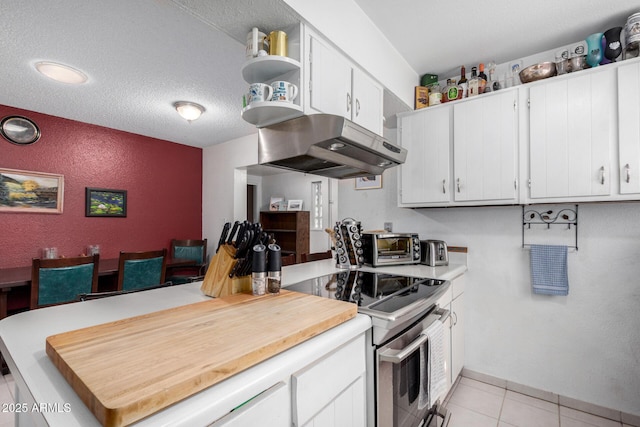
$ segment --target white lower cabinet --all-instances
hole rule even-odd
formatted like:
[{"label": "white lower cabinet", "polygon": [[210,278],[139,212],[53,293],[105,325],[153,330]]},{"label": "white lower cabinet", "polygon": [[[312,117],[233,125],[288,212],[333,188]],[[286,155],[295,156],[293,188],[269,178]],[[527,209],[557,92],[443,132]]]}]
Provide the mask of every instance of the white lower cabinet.
[{"label": "white lower cabinet", "polygon": [[445,324],[445,359],[447,362],[447,393],[460,374],[464,364],[464,297],[465,277],[463,275],[451,280],[451,287],[437,302],[440,308],[450,310],[450,315]]},{"label": "white lower cabinet", "polygon": [[322,356],[311,355],[308,362],[283,368],[276,378],[281,380],[251,398],[239,396],[235,408],[209,425],[213,427],[235,427],[258,426],[281,427],[367,427],[365,336],[364,332]]},{"label": "white lower cabinet", "polygon": [[[465,317],[464,302],[464,293],[462,292],[456,295],[456,290],[454,285],[454,297],[451,304],[452,327],[451,328],[451,351],[452,355],[451,360],[451,365],[452,381],[455,381],[460,374],[464,365],[465,342],[464,335],[464,321]],[[458,287],[463,287],[465,279],[463,275],[453,281],[457,283]]]},{"label": "white lower cabinet", "polygon": [[213,427],[237,427],[256,426],[260,425],[274,427],[289,427],[291,424],[291,413],[290,409],[291,401],[288,385],[283,382],[279,382],[252,399],[215,422],[210,425]]},{"label": "white lower cabinet", "polygon": [[[447,386],[444,395],[448,394],[455,380],[452,376],[451,365],[451,339],[452,317],[450,314],[449,317],[444,321],[445,335],[444,351],[445,365],[445,373],[447,382]],[[450,289],[435,303],[442,309],[451,311],[452,290]]]},{"label": "white lower cabinet", "polygon": [[292,425],[296,426],[331,427],[364,427],[366,423],[366,377],[365,343],[364,336],[360,336],[335,352],[294,374],[291,379],[292,411]]}]

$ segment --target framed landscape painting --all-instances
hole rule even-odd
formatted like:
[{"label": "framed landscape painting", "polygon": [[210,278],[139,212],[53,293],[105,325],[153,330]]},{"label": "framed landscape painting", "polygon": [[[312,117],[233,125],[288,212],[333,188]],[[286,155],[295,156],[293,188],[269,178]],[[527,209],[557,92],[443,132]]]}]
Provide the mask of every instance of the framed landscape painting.
[{"label": "framed landscape painting", "polygon": [[63,210],[64,176],[56,174],[28,171],[0,168],[0,212],[33,213],[46,213],[61,214]]},{"label": "framed landscape painting", "polygon": [[86,211],[85,216],[90,217],[127,217],[127,190],[121,190],[86,187]]}]

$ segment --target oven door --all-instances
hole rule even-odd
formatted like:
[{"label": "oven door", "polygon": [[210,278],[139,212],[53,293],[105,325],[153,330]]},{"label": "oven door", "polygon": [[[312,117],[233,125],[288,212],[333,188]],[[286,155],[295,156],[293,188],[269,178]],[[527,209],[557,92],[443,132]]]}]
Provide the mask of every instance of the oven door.
[{"label": "oven door", "polygon": [[445,322],[449,315],[449,311],[436,308],[415,324],[392,340],[376,349],[375,359],[377,364],[376,377],[376,406],[377,426],[411,427],[426,426],[446,426],[448,419],[446,411],[438,405],[429,405],[429,401],[434,402],[444,399],[444,396],[428,396],[428,364],[426,346],[428,342],[428,337],[422,333],[434,322],[439,321]]}]

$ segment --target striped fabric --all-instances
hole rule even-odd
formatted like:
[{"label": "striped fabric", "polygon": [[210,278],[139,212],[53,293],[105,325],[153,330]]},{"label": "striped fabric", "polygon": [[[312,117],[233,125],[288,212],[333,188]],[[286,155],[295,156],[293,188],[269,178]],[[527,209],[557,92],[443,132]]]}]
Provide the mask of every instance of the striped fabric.
[{"label": "striped fabric", "polygon": [[569,287],[567,269],[567,246],[545,245],[531,245],[530,255],[531,259],[531,268],[533,293],[537,294],[552,295],[568,295]]}]

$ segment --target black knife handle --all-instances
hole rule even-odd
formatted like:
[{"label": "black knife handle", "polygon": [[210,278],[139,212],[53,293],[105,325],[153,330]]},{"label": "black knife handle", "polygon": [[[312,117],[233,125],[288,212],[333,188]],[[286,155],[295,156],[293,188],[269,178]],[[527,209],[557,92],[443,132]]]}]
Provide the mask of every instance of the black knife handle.
[{"label": "black knife handle", "polygon": [[237,259],[232,269],[229,274],[229,278],[233,278],[236,274],[240,268],[241,265],[243,261],[243,259]]},{"label": "black knife handle", "polygon": [[227,233],[228,233],[231,226],[230,222],[226,222],[223,227],[222,233],[221,233],[217,248],[216,249],[216,253],[218,252],[220,248],[225,242],[227,238]]},{"label": "black knife handle", "polygon": [[233,243],[233,239],[240,224],[240,222],[239,221],[235,221],[232,228],[227,240],[226,244],[231,244]]}]

